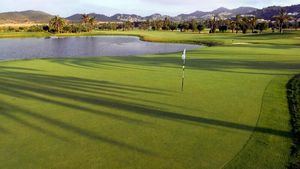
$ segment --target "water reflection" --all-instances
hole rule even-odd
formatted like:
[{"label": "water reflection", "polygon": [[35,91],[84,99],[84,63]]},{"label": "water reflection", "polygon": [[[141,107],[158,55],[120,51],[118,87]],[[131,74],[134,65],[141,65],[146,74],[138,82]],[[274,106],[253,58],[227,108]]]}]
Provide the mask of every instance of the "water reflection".
[{"label": "water reflection", "polygon": [[78,57],[101,56],[124,56],[137,55],[148,54],[165,53],[182,51],[185,48],[190,49],[199,48],[199,45],[178,44],[162,43],[156,43],[146,42],[140,41],[138,37],[118,36],[95,36],[93,37],[76,37],[54,38],[36,38],[0,39],[0,59],[11,59],[34,58],[61,57]]}]

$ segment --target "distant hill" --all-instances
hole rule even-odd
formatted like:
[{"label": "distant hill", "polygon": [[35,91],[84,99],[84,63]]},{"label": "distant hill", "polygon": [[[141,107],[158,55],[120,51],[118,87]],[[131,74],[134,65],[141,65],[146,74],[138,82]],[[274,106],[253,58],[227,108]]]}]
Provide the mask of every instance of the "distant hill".
[{"label": "distant hill", "polygon": [[[238,14],[246,14],[254,11],[258,9],[250,7],[242,7],[234,9],[228,9],[222,7],[210,12],[197,11],[189,14],[181,14],[177,16],[173,17],[166,15],[162,15],[158,13],[143,17],[138,15],[132,14],[116,14],[110,17],[102,14],[96,14],[92,13],[87,15],[89,15],[96,18],[96,20],[100,22],[113,21],[130,21],[134,22],[139,21],[154,20],[158,20],[165,19],[166,17],[171,19],[172,20],[178,21],[196,19],[205,19],[210,17],[214,15],[219,15],[225,17],[230,17],[234,16]],[[82,18],[82,14],[76,14],[66,18],[68,20],[71,22],[80,22],[81,18]]]},{"label": "distant hill", "polygon": [[208,12],[214,14],[227,13],[231,13],[231,10],[223,7],[221,7],[217,9],[210,12]]},{"label": "distant hill", "polygon": [[111,15],[110,20],[115,21],[129,21],[134,22],[144,20],[142,16],[137,15],[133,14],[116,14],[112,16]]},{"label": "distant hill", "polygon": [[[111,18],[107,16],[102,14],[90,13],[91,14],[87,14],[91,17],[95,17],[97,21],[101,21],[105,22],[107,21],[111,21]],[[81,22],[82,18],[82,14],[75,14],[66,18],[64,18],[72,22],[76,23]]]},{"label": "distant hill", "polygon": [[10,12],[0,13],[0,24],[7,23],[48,23],[49,21],[53,16],[50,14],[41,11],[37,11],[29,10],[28,11],[16,12]]},{"label": "distant hill", "polygon": [[233,15],[244,14],[250,13],[258,10],[258,9],[250,7],[241,7],[231,10],[231,12]]},{"label": "distant hill", "polygon": [[[112,21],[116,22],[129,21],[133,22],[151,20],[159,20],[169,18],[174,21],[182,21],[194,19],[207,19],[212,17],[216,15],[222,18],[230,18],[236,16],[237,14],[246,15],[254,15],[259,18],[270,20],[272,19],[274,15],[277,15],[281,7],[279,6],[272,6],[262,9],[258,9],[250,7],[241,7],[233,9],[229,9],[222,7],[215,10],[209,12],[197,11],[187,14],[181,14],[177,16],[172,17],[167,15],[162,15],[158,13],[143,17],[135,14],[116,14],[112,16],[107,16],[103,14],[91,13],[87,15],[92,16],[90,17],[95,17],[98,22],[107,22]],[[47,13],[39,11],[35,11],[29,10],[31,11],[14,12],[10,12],[0,13],[0,24],[19,23],[48,23],[53,16]],[[295,5],[283,7],[289,14],[300,17],[300,3],[299,5]],[[73,23],[77,23],[81,22],[82,14],[75,14],[66,18],[69,22]]]},{"label": "distant hill", "polygon": [[195,11],[195,12],[188,14],[181,14],[176,17],[175,16],[175,20],[179,20],[177,21],[184,20],[189,20],[194,19],[201,18],[209,13],[207,12],[199,11]]},{"label": "distant hill", "polygon": [[[254,11],[250,13],[250,14],[254,15],[259,18],[267,19],[268,20],[272,20],[274,15],[277,15],[279,11],[282,7],[278,6],[272,6],[270,7],[269,7]],[[283,7],[288,13],[298,15],[300,14],[300,3],[299,5],[295,5],[284,7]]]},{"label": "distant hill", "polygon": [[222,7],[219,8],[210,12],[197,11],[189,14],[182,14],[175,17],[175,20],[182,20],[199,19],[206,19],[211,17],[215,15],[217,15],[225,18],[229,18],[237,15],[238,14],[246,14],[257,10],[256,8],[248,7],[242,7],[234,9],[229,9]]},{"label": "distant hill", "polygon": [[163,15],[156,13],[157,14],[153,14],[144,18],[146,20],[162,20],[166,18],[168,18],[172,19],[173,18],[167,15]]}]

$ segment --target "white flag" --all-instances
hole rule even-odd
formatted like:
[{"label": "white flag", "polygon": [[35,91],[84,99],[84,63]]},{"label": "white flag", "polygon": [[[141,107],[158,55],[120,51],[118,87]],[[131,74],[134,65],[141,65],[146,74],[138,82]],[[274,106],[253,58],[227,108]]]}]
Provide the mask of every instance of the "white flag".
[{"label": "white flag", "polygon": [[182,55],[182,59],[185,60],[186,58],[186,50],[185,48]]}]

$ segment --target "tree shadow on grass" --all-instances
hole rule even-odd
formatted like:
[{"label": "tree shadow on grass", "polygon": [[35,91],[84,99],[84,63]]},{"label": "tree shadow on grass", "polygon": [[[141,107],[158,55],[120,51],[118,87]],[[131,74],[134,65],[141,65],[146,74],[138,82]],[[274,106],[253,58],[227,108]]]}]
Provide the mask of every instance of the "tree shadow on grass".
[{"label": "tree shadow on grass", "polygon": [[[10,134],[10,132],[6,129],[0,126],[0,134]],[[0,111],[1,111],[1,110],[0,109]],[[1,115],[1,114],[0,113],[0,115]]]},{"label": "tree shadow on grass", "polygon": [[[293,63],[274,61],[263,61],[240,59],[223,59],[219,58],[215,59],[201,58],[197,58],[193,57],[187,60],[186,65],[187,69],[203,70],[212,71],[248,74],[274,75],[288,75],[292,74],[287,71],[296,71],[300,70],[300,63]],[[104,58],[97,58],[75,59],[76,61],[75,63],[73,59],[66,59],[62,62],[67,63],[69,62],[73,64],[83,65],[92,67],[96,65],[101,66],[99,67],[109,64],[110,67],[116,67],[123,68],[118,65],[128,65],[124,67],[136,68],[136,65],[141,66],[149,66],[171,68],[177,68],[179,69],[182,65],[182,61],[180,57],[178,58],[168,54],[160,54],[160,55],[152,57],[135,56],[129,57],[111,57],[108,61]],[[56,60],[51,59],[50,62],[61,63]],[[284,72],[286,73],[278,73],[278,70]],[[239,56],[243,54],[237,53],[236,55]],[[238,70],[240,69],[245,69],[242,71]]]},{"label": "tree shadow on grass", "polygon": [[145,154],[154,156],[158,154],[155,154],[155,153],[148,150],[127,144],[107,137],[101,136],[98,132],[94,132],[74,126],[75,125],[68,124],[62,121],[57,120],[53,118],[48,117],[39,113],[34,113],[36,112],[26,110],[15,105],[11,105],[7,103],[3,102],[0,104],[10,107],[14,109],[14,111],[19,112],[14,115],[11,113],[1,112],[0,115],[4,116],[16,122],[33,129],[40,132],[59,139],[62,140],[66,140],[60,136],[58,136],[54,133],[37,126],[34,125],[29,122],[28,122],[17,117],[18,113],[21,113],[32,118],[37,119],[46,123],[47,124],[52,125],[56,127],[58,127],[64,130],[81,136],[95,141],[99,141],[119,147]]},{"label": "tree shadow on grass", "polygon": [[273,39],[271,40],[280,39],[292,37],[298,35],[298,33],[293,31],[288,31],[290,32],[285,32],[284,34],[278,33],[271,33],[255,34],[248,34],[240,36],[239,35],[239,39],[246,39],[248,40],[252,38],[260,40],[264,40],[264,39],[268,40]]},{"label": "tree shadow on grass", "polygon": [[35,71],[35,72],[39,71],[40,73],[41,70],[29,68],[20,67],[6,66],[2,66],[1,64],[0,69],[0,70],[4,70],[17,71]]},{"label": "tree shadow on grass", "polygon": [[[43,128],[39,126],[38,126],[26,121],[11,113],[9,113],[5,111],[1,110],[0,115],[5,117],[16,122],[17,123],[22,124],[22,125],[32,129],[36,131],[46,135],[57,139],[62,141],[69,142],[70,142],[70,140],[64,137],[60,136],[53,132],[49,130]],[[0,103],[2,104],[7,106],[7,104],[5,103]]]},{"label": "tree shadow on grass", "polygon": [[11,78],[11,80],[21,80],[29,82],[35,81],[40,85],[47,85],[50,83],[54,85],[52,86],[62,86],[64,87],[71,86],[83,88],[96,89],[100,91],[105,89],[106,90],[113,92],[117,91],[121,93],[123,90],[126,94],[126,91],[133,92],[139,92],[151,94],[168,95],[169,93],[173,91],[163,89],[159,89],[150,87],[141,86],[125,84],[121,84],[105,81],[94,80],[88,79],[83,79],[74,77],[58,76],[47,75],[41,74],[31,73],[27,73],[8,71],[4,71],[0,72],[1,77],[6,78],[4,77]]},{"label": "tree shadow on grass", "polygon": [[[270,128],[253,126],[220,120],[201,117],[193,115],[189,115],[185,113],[171,112],[166,109],[162,109],[161,107],[149,106],[149,104],[142,104],[132,101],[125,101],[116,97],[112,98],[104,97],[100,95],[96,96],[88,93],[78,93],[61,88],[59,89],[52,89],[53,86],[57,85],[58,81],[72,85],[73,81],[67,80],[63,77],[24,73],[10,72],[4,71],[6,72],[1,72],[0,79],[0,93],[9,96],[26,98],[65,107],[80,110],[91,113],[94,113],[130,123],[136,122],[140,125],[145,122],[130,118],[125,115],[114,114],[111,112],[103,112],[80,105],[81,103],[104,107],[117,110],[125,111],[132,114],[167,120],[175,121],[181,123],[196,125],[201,125],[203,124],[225,128],[246,131],[252,132],[254,129],[258,132],[283,137],[290,137],[290,133],[286,131],[278,130]],[[97,139],[131,149],[130,145],[123,145],[120,142],[98,136],[94,133],[85,130],[45,116],[40,113],[36,113],[25,109],[15,105],[8,105],[11,109],[15,109],[30,116],[66,130],[91,139]],[[76,78],[76,83],[87,83],[86,79]],[[47,81],[48,86],[40,85],[39,81]],[[95,86],[102,86],[101,81],[96,82],[92,81]],[[69,102],[66,100],[75,100],[78,104]],[[136,90],[128,89],[128,92],[132,92]],[[22,77],[31,77],[29,80]],[[36,81],[32,81],[34,75]],[[64,98],[64,101],[56,100]],[[0,104],[8,104],[4,102]],[[114,85],[118,86],[120,85],[114,84]],[[108,84],[107,88],[110,88]]]},{"label": "tree shadow on grass", "polygon": [[[109,113],[98,109],[93,109],[89,107],[78,104],[56,100],[57,99],[49,98],[48,96],[73,100],[80,102],[85,103],[96,105],[103,105],[105,102],[105,105],[109,105],[113,106],[114,103],[110,101],[106,101],[105,98],[99,99],[93,95],[78,93],[71,91],[67,91],[60,89],[55,89],[50,87],[57,85],[55,83],[51,83],[51,75],[47,79],[47,83],[49,83],[49,86],[42,86],[37,80],[35,85],[31,86],[32,84],[27,83],[33,79],[23,80],[19,81],[13,76],[10,78],[2,76],[0,79],[2,81],[0,84],[0,93],[20,98],[28,98],[49,103],[60,106],[87,112],[94,114],[112,118],[118,120],[132,124],[139,124],[137,125],[150,124],[139,120],[116,114]],[[61,86],[66,88],[67,90],[69,85]],[[25,78],[30,76],[29,73]],[[37,76],[40,78],[42,76]],[[63,77],[62,80],[63,82]]]},{"label": "tree shadow on grass", "polygon": [[[299,70],[300,68],[300,64],[298,63],[289,63],[270,61],[257,61],[253,60],[231,59],[225,59],[217,58],[219,59],[196,58],[192,57],[194,58],[188,59],[186,63],[188,68],[192,69],[205,70],[209,70],[213,71],[218,70],[220,71],[225,70],[229,70],[233,72],[236,71],[233,69],[240,69],[259,70],[263,71],[264,70]],[[164,66],[165,64],[169,64],[174,65],[173,68],[180,67],[182,63],[181,58],[169,57],[134,57],[130,59],[123,58],[119,57],[120,63],[127,62],[137,63],[143,65],[152,65]]]},{"label": "tree shadow on grass", "polygon": [[[60,64],[67,66],[70,66],[76,68],[82,68],[86,69],[97,68],[102,68],[103,70],[104,66],[106,69],[107,67],[112,68],[117,68],[124,69],[135,70],[150,71],[154,71],[154,70],[143,68],[131,67],[133,66],[117,65],[113,63],[117,63],[119,62],[115,60],[111,60],[108,62],[101,62],[101,64],[99,64],[99,57],[90,57],[88,58],[72,58],[64,59],[66,58],[51,59],[51,63],[52,62]],[[80,61],[83,59],[85,62]],[[112,58],[114,58],[114,56],[109,57]],[[126,56],[121,56],[124,57],[128,57]]]},{"label": "tree shadow on grass", "polygon": [[[247,47],[248,48],[261,49],[259,50],[266,49],[272,49],[273,51],[273,52],[277,50],[282,50],[295,49],[299,49],[300,43],[288,44],[279,43],[281,44],[275,44],[271,42],[267,43],[268,42],[259,42],[255,41],[253,42],[248,42],[251,44],[239,45],[234,45],[235,48],[243,48]],[[246,54],[249,55],[249,53]],[[239,49],[241,50],[243,49]]]}]

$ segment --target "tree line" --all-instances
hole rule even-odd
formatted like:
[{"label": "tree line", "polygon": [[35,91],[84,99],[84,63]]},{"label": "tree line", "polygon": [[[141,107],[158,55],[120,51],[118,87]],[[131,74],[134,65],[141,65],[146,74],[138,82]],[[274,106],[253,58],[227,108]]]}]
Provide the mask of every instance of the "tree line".
[{"label": "tree line", "polygon": [[69,23],[64,19],[58,16],[53,17],[50,21],[48,25],[44,25],[32,26],[28,28],[20,28],[21,31],[26,29],[26,31],[31,32],[36,32],[47,31],[53,33],[72,33],[89,32],[93,30],[123,30],[123,31],[136,29],[156,31],[162,30],[167,31],[173,31],[188,32],[186,31],[198,32],[200,33],[206,29],[208,29],[209,33],[226,32],[238,33],[240,32],[245,34],[250,31],[253,33],[261,33],[265,30],[270,29],[274,32],[277,30],[281,33],[283,33],[284,28],[293,28],[297,29],[300,25],[297,18],[289,16],[287,12],[282,8],[277,15],[273,17],[275,21],[261,21],[254,16],[248,16],[236,15],[236,17],[231,19],[222,19],[218,16],[214,16],[210,19],[200,21],[193,19],[189,21],[179,22],[172,21],[169,17],[162,20],[149,20],[141,22],[132,22],[128,21],[124,22],[115,22],[97,23],[96,18],[85,14],[82,15],[80,23]]}]

